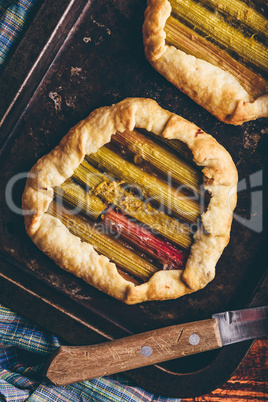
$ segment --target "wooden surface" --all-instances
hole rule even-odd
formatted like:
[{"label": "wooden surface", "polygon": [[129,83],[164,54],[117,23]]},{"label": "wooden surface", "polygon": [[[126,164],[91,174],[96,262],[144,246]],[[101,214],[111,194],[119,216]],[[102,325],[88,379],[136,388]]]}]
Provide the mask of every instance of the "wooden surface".
[{"label": "wooden surface", "polygon": [[234,374],[225,384],[208,394],[200,397],[183,399],[180,402],[219,402],[223,401],[228,402],[261,402],[268,401],[268,337],[254,341],[256,342],[254,344],[241,364]]}]

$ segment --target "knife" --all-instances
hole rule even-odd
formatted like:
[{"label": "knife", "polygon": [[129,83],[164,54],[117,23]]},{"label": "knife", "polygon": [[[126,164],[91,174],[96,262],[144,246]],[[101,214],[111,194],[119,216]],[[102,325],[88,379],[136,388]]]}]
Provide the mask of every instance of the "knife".
[{"label": "knife", "polygon": [[213,315],[210,319],[166,327],[95,345],[85,346],[62,346],[52,355],[47,364],[44,374],[47,379],[56,385],[65,385],[98,377],[117,373],[165,361],[219,348],[230,344],[268,335],[268,305],[255,308],[224,312]]}]

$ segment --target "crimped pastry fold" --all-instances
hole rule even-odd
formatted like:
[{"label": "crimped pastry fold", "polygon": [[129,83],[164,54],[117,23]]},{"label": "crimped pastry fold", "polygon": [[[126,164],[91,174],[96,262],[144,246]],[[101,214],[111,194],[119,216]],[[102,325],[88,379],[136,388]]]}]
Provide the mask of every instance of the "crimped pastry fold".
[{"label": "crimped pastry fold", "polygon": [[[233,212],[236,202],[237,171],[230,155],[214,138],[181,117],[162,108],[154,100],[142,98],[129,98],[110,107],[103,107],[94,111],[84,120],[71,129],[56,148],[40,159],[30,171],[23,195],[22,204],[25,215],[25,226],[28,234],[37,246],[56,262],[59,266],[83,279],[93,286],[117,299],[129,304],[137,303],[149,300],[163,300],[176,298],[203,288],[214,278],[216,264],[229,240]],[[131,131],[135,128],[141,128],[169,139],[178,139],[186,143],[193,154],[194,163],[203,167],[203,187],[209,191],[211,198],[206,212],[201,215],[205,231],[198,231],[195,235],[185,270],[158,271],[145,283],[137,286],[122,277],[114,264],[106,257],[97,253],[91,244],[82,241],[71,233],[61,221],[47,213],[49,206],[53,199],[53,188],[60,185],[70,177],[83,160],[86,154],[94,153],[105,144],[110,142],[111,136],[117,132]]]},{"label": "crimped pastry fold", "polygon": [[206,61],[188,54],[174,47],[166,44],[166,35],[164,28],[167,20],[171,14],[171,6],[169,0],[148,0],[143,29],[143,37],[145,53],[146,58],[154,68],[176,87],[223,122],[241,126],[242,122],[253,120],[262,117],[268,117],[268,93],[253,99],[232,74]]}]

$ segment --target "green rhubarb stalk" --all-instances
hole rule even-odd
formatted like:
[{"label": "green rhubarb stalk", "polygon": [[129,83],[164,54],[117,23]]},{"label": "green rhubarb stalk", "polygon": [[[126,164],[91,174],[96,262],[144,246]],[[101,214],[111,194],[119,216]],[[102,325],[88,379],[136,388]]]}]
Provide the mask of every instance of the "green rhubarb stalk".
[{"label": "green rhubarb stalk", "polygon": [[176,151],[175,153],[179,155],[178,156],[183,158],[189,164],[197,168],[197,166],[193,161],[193,156],[191,151],[184,142],[181,141],[177,139],[169,139],[165,138],[160,135],[157,135],[151,132],[149,132],[141,131],[157,142],[161,142],[163,144],[173,152]]},{"label": "green rhubarb stalk", "polygon": [[258,67],[264,71],[268,71],[268,50],[266,46],[254,38],[254,34],[252,37],[247,37],[237,29],[230,25],[217,15],[193,0],[170,0],[173,14],[181,18],[185,21],[190,24],[196,29],[211,38],[224,47],[229,51],[234,51],[240,57]]},{"label": "green rhubarb stalk", "polygon": [[123,180],[130,184],[139,185],[147,196],[151,197],[159,202],[159,203],[164,205],[169,211],[173,211],[176,215],[193,222],[196,220],[200,213],[200,208],[199,203],[181,194],[169,184],[147,173],[137,166],[125,160],[114,152],[106,147],[102,147],[94,154],[87,155],[86,158],[90,163],[100,166],[105,170],[110,172],[118,179]]},{"label": "green rhubarb stalk", "polygon": [[69,179],[60,186],[54,188],[54,192],[57,197],[62,199],[71,207],[75,209],[77,213],[81,212],[85,214],[92,219],[97,219],[100,215],[106,208],[106,206],[101,200],[101,199],[94,195],[90,195],[82,188],[78,185],[74,183]]},{"label": "green rhubarb stalk", "polygon": [[72,178],[80,184],[84,186],[89,189],[93,189],[103,182],[105,182],[109,183],[115,179],[111,175],[105,174],[101,172],[86,161],[84,160],[74,172]]},{"label": "green rhubarb stalk", "polygon": [[120,182],[109,180],[107,176],[100,172],[85,161],[83,161],[76,171],[73,177],[76,180],[86,188],[91,188],[90,194],[93,194],[101,198],[105,203],[115,205],[126,214],[141,222],[151,228],[152,231],[160,234],[172,242],[177,244],[186,249],[190,247],[192,242],[190,234],[187,226],[179,222],[178,220],[167,215],[162,211],[160,211],[141,199],[134,195],[130,192],[125,190],[121,187]]},{"label": "green rhubarb stalk", "polygon": [[49,208],[48,213],[57,218],[68,228],[70,232],[76,236],[80,237],[81,240],[91,244],[97,252],[104,255],[125,271],[144,281],[145,281],[159,269],[152,264],[111,238],[101,233],[80,217],[63,212],[56,203],[51,203]]},{"label": "green rhubarb stalk", "polygon": [[148,138],[144,135],[136,131],[126,131],[123,133],[118,132],[112,137],[112,141],[124,146],[128,148],[135,156],[134,160],[139,160],[140,156],[144,160],[148,162],[168,177],[170,177],[177,182],[182,184],[200,194],[200,188],[202,176],[200,172],[184,161],[180,158]]},{"label": "green rhubarb stalk", "polygon": [[233,58],[228,53],[204,38],[172,16],[170,16],[167,21],[165,26],[166,38],[167,43],[178,48],[186,53],[209,62],[214,65],[217,66],[230,73],[235,77],[249,94],[254,98],[264,95],[268,92],[268,85],[267,81],[251,70]]},{"label": "green rhubarb stalk", "polygon": [[204,4],[208,5],[230,17],[247,27],[251,29],[253,34],[259,34],[264,37],[268,39],[268,22],[266,18],[261,14],[248,5],[244,2],[239,0],[199,0]]},{"label": "green rhubarb stalk", "polygon": [[123,212],[150,227],[153,233],[160,233],[162,236],[186,249],[190,247],[192,242],[188,227],[188,226],[179,222],[178,220],[167,215],[164,212],[152,207],[149,203],[145,203],[134,195],[126,191],[116,182],[111,182],[109,185],[106,181],[101,184],[94,191],[96,194],[109,203],[115,205]]}]

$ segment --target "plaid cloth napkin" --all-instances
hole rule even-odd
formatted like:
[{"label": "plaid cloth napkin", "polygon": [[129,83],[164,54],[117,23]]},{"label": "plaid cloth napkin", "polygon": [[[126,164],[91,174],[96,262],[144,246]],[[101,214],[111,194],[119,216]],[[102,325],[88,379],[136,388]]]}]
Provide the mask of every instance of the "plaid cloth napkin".
[{"label": "plaid cloth napkin", "polygon": [[35,402],[53,402],[57,401],[70,402],[83,402],[88,401],[93,402],[117,402],[121,401],[130,402],[179,402],[180,399],[163,398],[152,394],[133,384],[122,376],[117,375],[95,379],[90,381],[86,381],[66,386],[54,386],[45,382],[42,378],[42,372],[46,361],[50,353],[59,347],[60,343],[59,339],[53,335],[42,331],[38,327],[4,306],[0,305],[0,400],[8,402],[20,402],[24,401]]},{"label": "plaid cloth napkin", "polygon": [[21,34],[33,11],[34,5],[38,3],[39,0],[20,0],[16,1],[10,0],[0,0],[0,71],[10,52],[15,45],[18,41],[20,34]]},{"label": "plaid cloth napkin", "polygon": [[[180,399],[163,398],[152,394],[134,385],[124,377],[114,376],[96,379],[62,387],[58,387],[45,383],[42,379],[42,372],[47,356],[60,345],[59,339],[51,334],[43,332],[36,326],[10,310],[0,305],[0,401],[17,402],[26,401],[33,402],[64,401],[68,402],[85,401],[117,402],[122,401],[146,402],[153,401],[157,402],[179,401]],[[0,0],[0,70],[11,51],[17,43],[22,32],[32,13],[34,6],[41,0]]]}]

